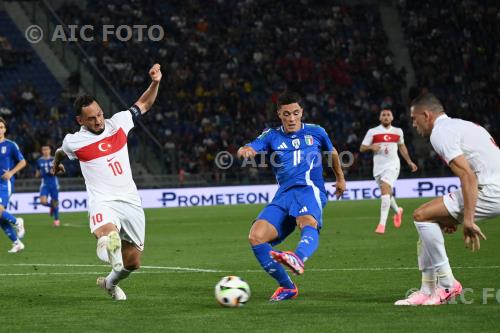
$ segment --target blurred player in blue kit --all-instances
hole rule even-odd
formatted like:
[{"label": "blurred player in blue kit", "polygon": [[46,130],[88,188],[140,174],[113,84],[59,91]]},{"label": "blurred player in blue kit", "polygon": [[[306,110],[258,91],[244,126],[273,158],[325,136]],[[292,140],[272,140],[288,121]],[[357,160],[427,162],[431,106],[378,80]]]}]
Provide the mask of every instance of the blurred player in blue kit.
[{"label": "blurred player in blue kit", "polygon": [[[47,145],[41,146],[41,152],[42,156],[36,161],[36,177],[41,177],[42,179],[40,189],[40,203],[45,206],[50,207],[50,215],[54,217],[54,226],[57,227],[60,225],[59,214],[59,185],[57,177],[50,173],[54,158],[51,154],[51,147]],[[48,199],[50,196],[50,204]]]},{"label": "blurred player in blue kit", "polygon": [[16,143],[10,140],[6,139],[5,135],[7,130],[7,124],[5,120],[0,117],[0,167],[1,171],[0,186],[0,225],[2,229],[8,237],[13,243],[11,250],[7,251],[10,253],[16,253],[26,248],[20,239],[23,238],[25,233],[24,222],[22,218],[17,218],[7,211],[10,198],[14,188],[14,175],[26,166],[26,162]]},{"label": "blurred player in blue kit", "polygon": [[[245,159],[254,157],[260,152],[270,153],[270,159],[279,187],[277,192],[271,203],[264,208],[254,222],[249,233],[249,240],[254,254],[264,270],[278,282],[279,286],[269,301],[280,301],[297,297],[299,289],[292,281],[283,266],[287,267],[296,275],[304,274],[304,262],[312,256],[319,244],[319,231],[322,226],[322,214],[327,198],[323,176],[322,157],[326,151],[336,178],[335,193],[338,199],[345,190],[345,181],[338,154],[325,130],[317,125],[301,122],[303,112],[300,95],[292,92],[285,92],[278,97],[277,106],[277,113],[282,123],[280,127],[267,129],[256,139],[238,150],[238,156]],[[295,251],[277,251],[272,247],[282,242],[294,229],[297,225],[301,231],[301,238]]]}]

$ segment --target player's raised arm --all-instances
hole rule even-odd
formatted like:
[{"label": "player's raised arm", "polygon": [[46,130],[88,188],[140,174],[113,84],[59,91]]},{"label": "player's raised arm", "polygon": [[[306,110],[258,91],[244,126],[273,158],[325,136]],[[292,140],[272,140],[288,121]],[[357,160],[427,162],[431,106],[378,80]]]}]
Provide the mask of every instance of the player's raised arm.
[{"label": "player's raised arm", "polygon": [[336,188],[335,193],[337,199],[341,197],[343,193],[346,189],[346,184],[344,175],[342,170],[339,156],[336,150],[335,149],[331,152],[332,164],[332,169],[334,173],[336,178],[336,182],[335,187]]},{"label": "player's raised arm", "polygon": [[416,172],[418,169],[417,165],[412,161],[409,155],[407,148],[404,143],[402,144],[398,144],[399,151],[401,155],[405,160],[408,165],[411,169],[412,172]]},{"label": "player's raised arm", "polygon": [[474,221],[474,218],[478,193],[478,183],[476,175],[472,170],[469,163],[464,155],[459,155],[450,162],[450,167],[453,173],[460,179],[464,202],[463,221],[463,227],[465,246],[473,251],[479,250],[480,246],[480,237],[486,240],[486,238]]},{"label": "player's raised arm", "polygon": [[159,84],[162,78],[161,67],[159,64],[154,64],[149,71],[149,74],[152,81],[150,85],[137,101],[134,103],[140,110],[142,115],[150,109],[154,103],[158,94]]},{"label": "player's raised arm", "polygon": [[64,165],[60,163],[67,157],[66,153],[65,153],[62,148],[60,148],[56,150],[54,157],[53,165],[51,168],[51,174],[56,175],[64,173],[65,171]]}]

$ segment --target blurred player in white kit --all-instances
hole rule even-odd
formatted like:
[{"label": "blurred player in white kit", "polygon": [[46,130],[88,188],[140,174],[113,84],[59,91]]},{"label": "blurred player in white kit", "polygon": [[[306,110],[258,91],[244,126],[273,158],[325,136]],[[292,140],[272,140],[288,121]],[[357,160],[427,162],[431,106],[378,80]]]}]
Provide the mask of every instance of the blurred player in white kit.
[{"label": "blurred player in white kit", "polygon": [[104,289],[114,300],[125,300],[126,296],[122,289],[117,285],[119,281],[128,277],[132,271],[137,270],[140,266],[141,255],[144,248],[145,218],[137,188],[132,177],[127,144],[127,135],[134,126],[134,120],[151,108],[156,98],[162,75],[159,64],[155,64],[148,72],[152,81],[148,88],[129,110],[116,113],[110,119],[105,119],[102,109],[93,97],[86,95],[78,97],[75,102],[76,118],[81,127],[78,132],[66,135],[61,148],[56,151],[52,172],[57,175],[65,171],[61,162],[62,158],[78,159],[86,185],[88,197],[90,229],[97,239],[97,254],[100,259],[111,264],[113,270],[105,277],[98,277],[97,282],[98,286]]},{"label": "blurred player in white kit", "polygon": [[364,138],[360,148],[360,153],[373,152],[373,175],[381,191],[381,204],[380,219],[375,232],[379,234],[384,234],[387,219],[390,208],[394,211],[393,223],[396,228],[400,227],[402,220],[403,208],[398,206],[393,195],[393,186],[399,175],[400,169],[400,161],[398,155],[398,149],[413,173],[418,170],[417,166],[411,159],[404,143],[404,136],[403,131],[399,128],[392,126],[393,115],[391,110],[383,109],[380,114],[380,125],[376,127],[369,129]]}]

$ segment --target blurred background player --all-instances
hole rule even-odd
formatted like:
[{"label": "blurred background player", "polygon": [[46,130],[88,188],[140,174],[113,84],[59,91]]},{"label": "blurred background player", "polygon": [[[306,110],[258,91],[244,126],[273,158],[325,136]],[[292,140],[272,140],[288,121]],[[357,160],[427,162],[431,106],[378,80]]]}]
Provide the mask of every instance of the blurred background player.
[{"label": "blurred background player", "polygon": [[[259,137],[238,150],[238,156],[244,158],[252,158],[259,152],[268,152],[273,156],[270,161],[275,163],[272,167],[279,185],[279,188],[272,202],[263,209],[251,227],[249,239],[254,254],[264,270],[279,283],[279,287],[271,297],[270,301],[279,301],[294,298],[298,295],[298,289],[280,263],[287,267],[295,274],[304,274],[304,262],[312,256],[319,244],[319,230],[322,225],[322,213],[327,201],[321,160],[323,152],[327,152],[333,163],[332,167],[336,177],[336,197],[340,197],[345,189],[345,182],[338,155],[324,129],[317,125],[302,123],[301,119],[303,114],[300,95],[290,92],[285,92],[278,97],[277,110],[282,126],[265,130]],[[275,251],[272,246],[279,244],[294,230],[297,224],[301,231],[301,239],[295,251]]]},{"label": "blurred background player", "polygon": [[14,188],[14,175],[26,166],[26,162],[16,143],[10,140],[6,139],[5,135],[7,130],[7,124],[5,120],[0,117],[0,167],[1,171],[0,186],[0,225],[5,233],[13,243],[12,248],[7,252],[12,253],[18,252],[26,248],[21,241],[25,234],[24,221],[22,218],[17,218],[7,211],[10,198]]},{"label": "blurred background player", "polygon": [[441,102],[432,94],[424,94],[412,101],[411,112],[413,125],[422,136],[430,137],[430,141],[435,151],[449,166],[451,170],[460,180],[461,185],[459,189],[421,205],[414,213],[414,223],[419,234],[418,253],[419,268],[422,273],[422,284],[420,290],[411,294],[407,299],[397,301],[395,305],[440,305],[457,296],[462,292],[462,284],[455,279],[447,256],[442,229],[446,232],[455,232],[458,224],[463,224],[463,229],[465,246],[475,251],[480,249],[480,238],[487,239],[475,222],[484,219],[500,216],[500,149],[488,131],[474,123],[460,119],[447,117]]},{"label": "blurred background player", "polygon": [[[57,176],[52,174],[51,169],[54,159],[51,155],[51,147],[47,145],[41,147],[42,156],[37,161],[36,168],[37,168],[35,177],[41,177],[40,196],[40,203],[45,206],[50,207],[50,215],[54,217],[54,226],[57,227],[60,225],[59,214],[59,200],[58,196],[59,192],[59,185]],[[50,204],[48,201],[48,197],[50,197]]]},{"label": "blurred background player", "polygon": [[80,96],[75,102],[77,120],[81,127],[80,131],[66,135],[61,148],[56,151],[52,172],[55,174],[64,172],[64,167],[61,163],[62,158],[78,159],[86,184],[89,206],[89,222],[91,231],[97,239],[97,254],[100,259],[111,264],[112,269],[108,276],[97,278],[97,285],[103,289],[115,300],[126,300],[126,295],[117,284],[139,268],[142,252],[144,248],[145,218],[137,188],[132,176],[127,141],[128,132],[134,127],[134,119],[146,112],[151,108],[157,96],[159,85],[162,75],[159,64],[154,64],[149,71],[152,83],[129,110],[116,113],[110,119],[105,119],[101,108],[92,96]]},{"label": "blurred background player", "polygon": [[413,172],[417,171],[417,166],[411,159],[404,143],[404,135],[402,129],[392,126],[393,116],[392,111],[387,109],[381,111],[379,119],[381,124],[376,127],[369,129],[364,138],[360,148],[360,153],[373,152],[373,176],[379,186],[381,193],[381,204],[380,219],[375,232],[379,234],[384,234],[387,219],[390,207],[392,208],[395,214],[393,218],[394,227],[399,228],[402,222],[403,208],[398,206],[393,195],[393,186],[399,175],[400,169],[400,161],[398,155],[398,150]]}]

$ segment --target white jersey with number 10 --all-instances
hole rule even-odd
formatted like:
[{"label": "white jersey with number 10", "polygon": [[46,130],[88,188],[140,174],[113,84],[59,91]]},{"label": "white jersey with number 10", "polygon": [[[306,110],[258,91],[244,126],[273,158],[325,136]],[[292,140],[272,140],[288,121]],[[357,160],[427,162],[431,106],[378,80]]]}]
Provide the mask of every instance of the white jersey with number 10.
[{"label": "white jersey with number 10", "polygon": [[129,111],[123,111],[115,114],[109,119],[105,119],[105,128],[102,134],[96,135],[82,126],[79,132],[66,135],[63,141],[62,149],[70,159],[78,159],[84,176],[89,200],[89,206],[96,202],[113,201],[122,201],[141,206],[141,201],[132,174],[129,159],[127,143],[127,134],[134,126],[132,115]]}]

